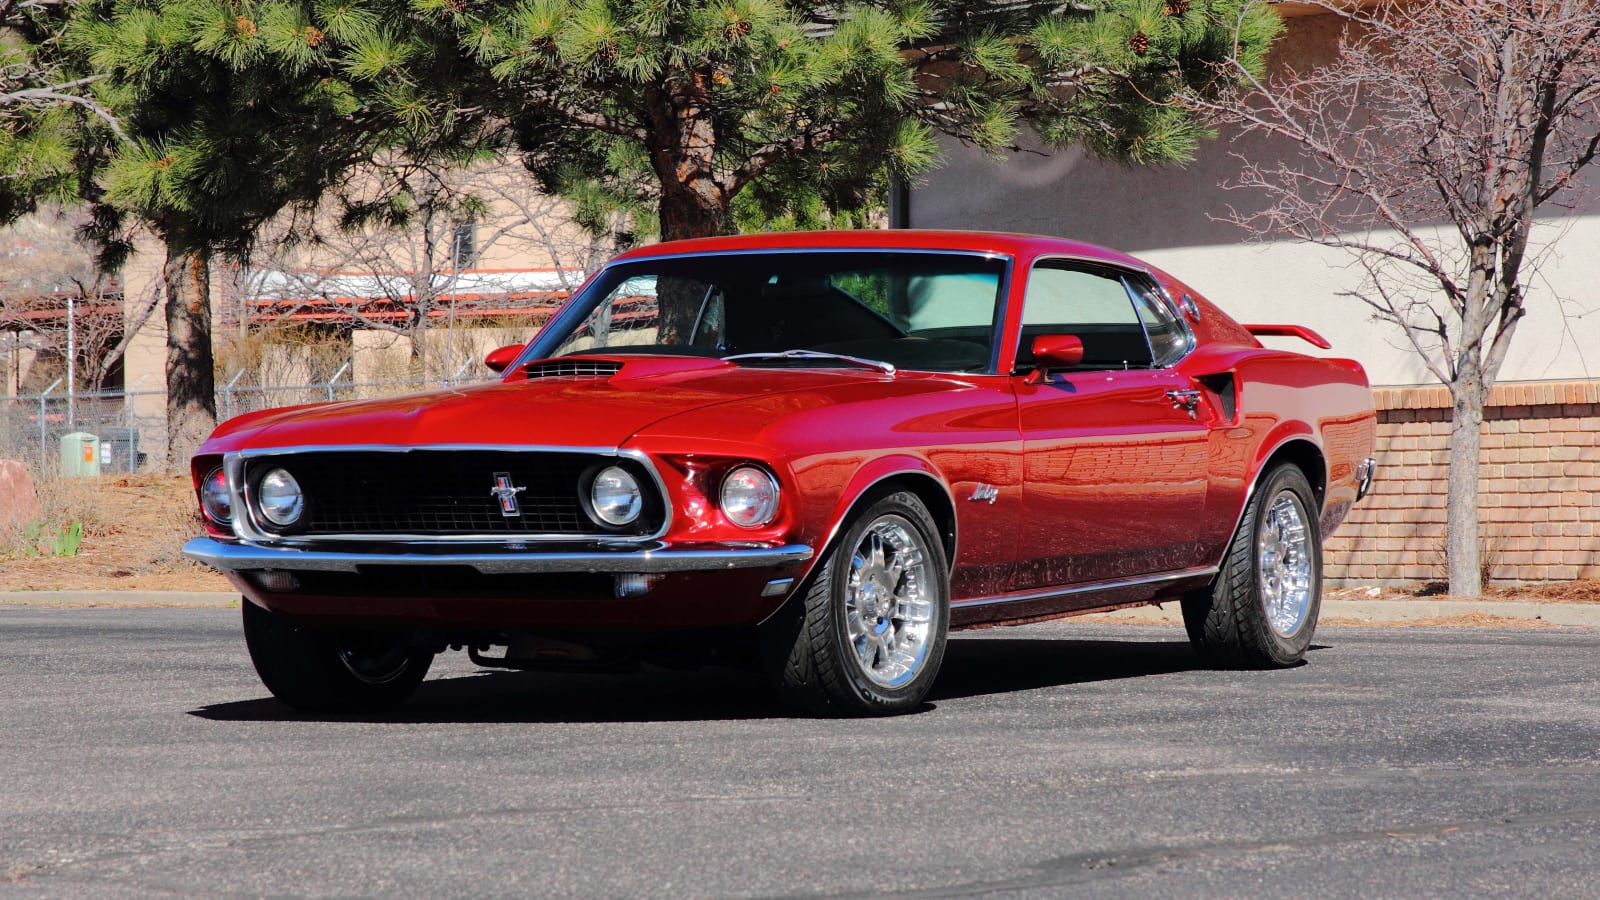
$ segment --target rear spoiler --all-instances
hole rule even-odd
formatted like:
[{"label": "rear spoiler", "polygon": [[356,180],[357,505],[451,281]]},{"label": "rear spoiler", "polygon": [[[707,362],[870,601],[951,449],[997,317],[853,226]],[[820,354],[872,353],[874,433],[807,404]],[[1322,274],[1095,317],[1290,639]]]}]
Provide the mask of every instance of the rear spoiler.
[{"label": "rear spoiler", "polygon": [[1315,331],[1303,326],[1282,324],[1245,324],[1241,326],[1256,337],[1265,336],[1297,337],[1321,349],[1331,349],[1332,344]]}]

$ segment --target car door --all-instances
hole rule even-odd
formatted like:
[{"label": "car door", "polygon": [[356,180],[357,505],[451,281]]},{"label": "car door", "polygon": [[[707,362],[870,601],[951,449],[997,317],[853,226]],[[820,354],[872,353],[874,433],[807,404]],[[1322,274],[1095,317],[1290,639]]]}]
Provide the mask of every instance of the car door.
[{"label": "car door", "polygon": [[[1033,266],[1025,295],[1016,382],[1024,455],[1023,517],[1013,591],[1132,578],[1202,565],[1195,529],[1203,514],[1207,489],[1208,432],[1215,414],[1191,380],[1169,367],[1191,347],[1192,337],[1143,274],[1104,265],[1071,260],[1044,260]],[[1073,368],[1030,378],[1032,338],[1046,334],[1074,335],[1083,342],[1084,361]]]}]

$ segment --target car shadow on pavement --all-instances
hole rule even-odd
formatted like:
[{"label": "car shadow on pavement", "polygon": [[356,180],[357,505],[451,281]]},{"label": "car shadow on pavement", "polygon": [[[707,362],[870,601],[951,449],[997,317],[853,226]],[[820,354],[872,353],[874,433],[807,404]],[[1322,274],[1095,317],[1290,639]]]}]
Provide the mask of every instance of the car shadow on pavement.
[{"label": "car shadow on pavement", "polygon": [[[488,671],[428,679],[408,702],[388,712],[350,716],[307,714],[290,708],[269,697],[208,704],[188,714],[215,721],[342,721],[412,723],[568,723],[721,720],[794,718],[797,714],[782,705],[757,672],[719,668],[683,671],[647,667],[632,675]],[[1184,640],[1169,641],[957,636],[951,638],[939,679],[918,713],[933,712],[941,702],[986,695],[1015,693],[1103,681],[1175,674],[1205,668]]]},{"label": "car shadow on pavement", "polygon": [[977,637],[951,640],[942,672],[928,698],[931,702],[977,696],[1010,693],[1094,682],[1172,674],[1207,668],[1185,640],[1164,641],[1007,637]]}]

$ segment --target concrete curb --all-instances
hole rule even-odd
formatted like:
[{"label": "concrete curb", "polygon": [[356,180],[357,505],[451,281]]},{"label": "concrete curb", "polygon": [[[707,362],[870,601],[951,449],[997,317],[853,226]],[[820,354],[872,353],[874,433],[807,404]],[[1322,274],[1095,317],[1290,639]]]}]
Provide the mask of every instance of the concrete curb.
[{"label": "concrete curb", "polygon": [[[1520,622],[1532,626],[1600,627],[1600,604],[1505,601],[1417,600],[1362,600],[1329,598],[1322,603],[1321,620],[1324,624],[1443,625],[1460,624],[1517,626]],[[75,608],[115,607],[120,608],[236,608],[241,600],[237,592],[115,591],[0,591],[0,605]],[[1143,607],[1095,615],[1084,620],[1136,624],[1181,624],[1181,614],[1176,603],[1167,603],[1163,608]]]},{"label": "concrete curb", "polygon": [[72,590],[54,590],[50,591],[0,591],[0,605],[40,607],[91,608],[98,607],[135,608],[236,608],[242,597],[236,592]]}]

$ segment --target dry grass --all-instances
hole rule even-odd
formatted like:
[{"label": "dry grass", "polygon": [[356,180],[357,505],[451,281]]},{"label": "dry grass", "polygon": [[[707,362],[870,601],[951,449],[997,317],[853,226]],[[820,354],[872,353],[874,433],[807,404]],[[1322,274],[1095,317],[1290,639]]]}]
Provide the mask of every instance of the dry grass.
[{"label": "dry grass", "polygon": [[1477,613],[1464,613],[1452,615],[1403,619],[1364,618],[1339,616],[1321,616],[1318,626],[1373,627],[1395,628],[1401,627],[1511,628],[1516,629],[1540,629],[1561,627],[1540,618],[1526,618]]},{"label": "dry grass", "polygon": [[45,529],[59,532],[75,520],[83,523],[84,538],[76,556],[28,558],[13,544],[0,551],[0,590],[229,590],[223,577],[181,557],[182,543],[202,531],[188,476],[135,475],[92,479],[56,479],[39,483],[38,492]]},{"label": "dry grass", "polygon": [[1593,579],[1522,585],[1488,585],[1481,598],[1457,597],[1450,595],[1442,582],[1430,582],[1409,586],[1354,586],[1324,589],[1324,597],[1349,600],[1452,600],[1525,601],[1575,603],[1600,603],[1600,580]]}]

